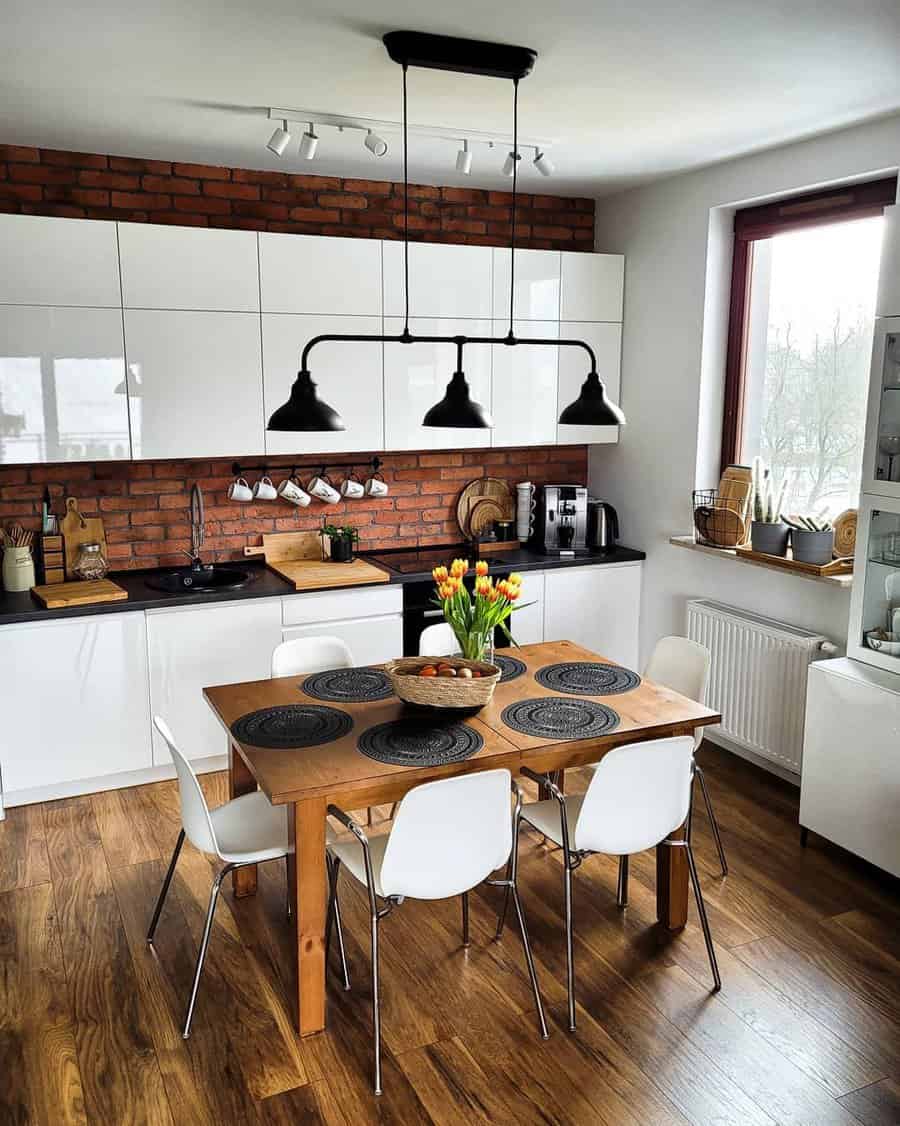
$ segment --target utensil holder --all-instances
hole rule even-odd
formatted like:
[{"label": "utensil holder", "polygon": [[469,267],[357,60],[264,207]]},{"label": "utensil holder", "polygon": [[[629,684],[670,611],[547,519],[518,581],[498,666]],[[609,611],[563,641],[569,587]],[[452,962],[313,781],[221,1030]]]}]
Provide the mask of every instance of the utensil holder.
[{"label": "utensil holder", "polygon": [[22,592],[27,591],[34,587],[36,582],[34,563],[30,547],[26,546],[6,546],[3,552],[2,575],[4,589],[9,592]]}]

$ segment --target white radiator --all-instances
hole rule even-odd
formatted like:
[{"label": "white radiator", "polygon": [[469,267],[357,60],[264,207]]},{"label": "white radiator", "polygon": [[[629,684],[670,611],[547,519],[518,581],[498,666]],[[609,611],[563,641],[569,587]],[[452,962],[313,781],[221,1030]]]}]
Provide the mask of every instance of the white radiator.
[{"label": "white radiator", "polygon": [[801,772],[808,664],[836,652],[836,648],[823,636],[740,609],[708,600],[690,600],[687,607],[688,636],[709,648],[712,658],[707,704],[723,715],[722,724],[709,729],[711,736],[773,763],[785,771],[797,774]]}]

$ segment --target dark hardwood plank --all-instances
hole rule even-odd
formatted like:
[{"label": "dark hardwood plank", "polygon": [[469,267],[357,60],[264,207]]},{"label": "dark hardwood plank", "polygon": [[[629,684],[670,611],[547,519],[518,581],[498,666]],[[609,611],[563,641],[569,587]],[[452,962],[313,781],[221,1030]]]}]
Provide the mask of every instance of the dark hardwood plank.
[{"label": "dark hardwood plank", "polygon": [[50,882],[50,872],[46,844],[42,805],[29,805],[8,809],[4,820],[0,822],[0,893],[18,888],[23,888]]},{"label": "dark hardwood plank", "polygon": [[155,1051],[146,1033],[138,989],[112,883],[89,797],[53,803],[45,807],[45,821],[62,946],[76,1028],[76,1043],[88,1118],[98,1121],[170,1126],[172,1119]]},{"label": "dark hardwood plank", "polygon": [[877,1083],[847,1094],[838,1101],[864,1126],[896,1126],[900,1121],[900,1083],[890,1079],[885,1079]]}]

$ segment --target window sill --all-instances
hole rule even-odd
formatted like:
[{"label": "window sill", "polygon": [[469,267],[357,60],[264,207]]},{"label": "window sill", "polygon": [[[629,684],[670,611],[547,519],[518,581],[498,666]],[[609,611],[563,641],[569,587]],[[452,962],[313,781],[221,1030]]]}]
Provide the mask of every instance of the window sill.
[{"label": "window sill", "polygon": [[826,585],[849,591],[853,581],[853,574],[821,576],[809,574],[799,571],[792,571],[776,564],[771,564],[755,559],[748,558],[732,549],[716,548],[696,543],[691,535],[685,536],[673,536],[669,538],[669,543],[675,546],[722,558],[728,558],[741,564],[757,567],[776,572],[780,575]]}]

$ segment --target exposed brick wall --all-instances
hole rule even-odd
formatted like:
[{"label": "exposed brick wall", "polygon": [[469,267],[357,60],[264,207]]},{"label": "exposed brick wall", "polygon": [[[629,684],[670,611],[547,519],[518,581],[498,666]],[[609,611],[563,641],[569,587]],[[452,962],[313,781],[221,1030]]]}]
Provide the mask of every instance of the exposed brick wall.
[{"label": "exposed brick wall", "polygon": [[[486,475],[501,477],[511,484],[527,479],[537,483],[587,480],[587,447],[569,446],[451,452],[385,453],[382,472],[391,492],[383,499],[362,498],[327,507],[314,499],[308,509],[298,509],[282,501],[242,504],[227,499],[231,462],[227,460],[74,463],[0,468],[0,522],[38,529],[43,488],[49,487],[55,512],[62,513],[64,496],[75,495],[85,514],[101,514],[104,520],[111,565],[117,569],[184,564],[180,550],[190,547],[189,498],[190,486],[197,481],[204,491],[206,524],[205,558],[220,560],[243,558],[243,546],[260,542],[260,533],[314,529],[326,518],[332,522],[358,525],[363,550],[452,542],[460,537],[454,511],[459,491],[469,479]],[[299,473],[304,486],[321,465],[321,457],[291,458],[266,459],[276,486],[294,463],[308,467]],[[338,484],[344,471],[337,470],[331,477]],[[260,473],[247,474],[252,485]],[[339,460],[350,460],[353,455],[340,455]]]},{"label": "exposed brick wall", "polygon": [[[299,233],[392,239],[402,237],[402,183],[263,171],[5,145],[0,145],[0,212],[5,212]],[[510,236],[510,193],[473,188],[410,185],[410,238],[427,241],[505,246]],[[519,193],[517,212],[517,245],[538,249],[592,250],[594,239],[594,200]]]}]

